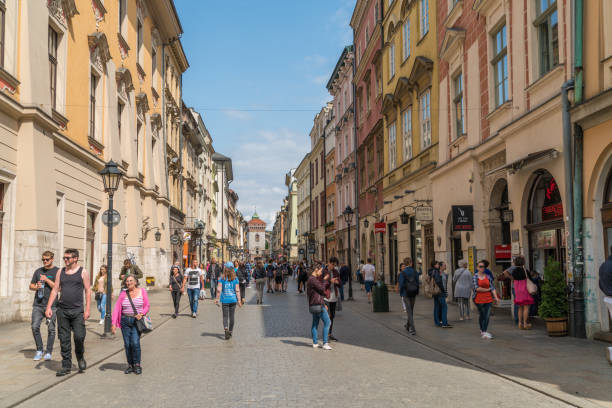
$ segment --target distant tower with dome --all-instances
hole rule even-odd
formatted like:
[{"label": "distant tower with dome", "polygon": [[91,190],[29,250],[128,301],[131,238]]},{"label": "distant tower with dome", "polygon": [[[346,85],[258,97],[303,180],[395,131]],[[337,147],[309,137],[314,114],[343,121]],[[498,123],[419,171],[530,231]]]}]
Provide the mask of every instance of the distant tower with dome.
[{"label": "distant tower with dome", "polygon": [[247,242],[249,253],[249,260],[252,261],[256,258],[264,256],[266,250],[265,246],[266,242],[266,223],[260,219],[255,209],[253,215],[247,226]]}]

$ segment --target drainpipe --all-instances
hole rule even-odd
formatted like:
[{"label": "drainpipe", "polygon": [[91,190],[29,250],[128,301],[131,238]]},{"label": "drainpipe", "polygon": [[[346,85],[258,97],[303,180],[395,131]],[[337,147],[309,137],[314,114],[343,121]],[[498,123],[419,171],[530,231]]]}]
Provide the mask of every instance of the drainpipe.
[{"label": "drainpipe", "polygon": [[[573,336],[581,338],[586,338],[585,315],[584,284],[583,237],[583,132],[581,126],[574,124],[574,142],[573,201],[573,234],[574,286],[574,323]],[[574,59],[575,57],[574,70],[575,79],[574,100],[575,105],[583,102],[583,19],[584,5],[583,0],[575,0],[575,14]]]},{"label": "drainpipe", "polygon": [[568,297],[569,309],[569,330],[571,336],[575,336],[575,307],[573,266],[574,254],[573,249],[574,235],[573,194],[572,171],[572,138],[571,133],[570,104],[568,94],[570,90],[574,88],[574,81],[570,79],[564,83],[561,88],[562,92],[562,113],[563,135],[563,152],[565,183],[565,208],[567,208],[567,213],[568,221],[567,225],[568,231],[568,238],[566,241],[567,250],[569,261],[569,267],[573,273],[568,273],[569,278],[568,281],[569,293]]},{"label": "drainpipe", "polygon": [[[355,80],[356,68],[356,48],[354,43],[353,45],[353,58],[352,62],[353,78],[352,90],[353,94],[353,101],[354,131],[353,129],[354,148],[353,152],[354,156],[354,160],[353,162],[355,166],[354,171],[354,175],[355,186],[354,190],[355,196],[354,213],[356,232],[355,230],[356,242],[355,249],[357,253],[357,258],[361,257],[360,246],[361,241],[360,236],[359,207],[359,181],[358,150],[357,123],[356,86]],[[349,265],[351,272],[351,280],[352,276],[353,266]]]}]

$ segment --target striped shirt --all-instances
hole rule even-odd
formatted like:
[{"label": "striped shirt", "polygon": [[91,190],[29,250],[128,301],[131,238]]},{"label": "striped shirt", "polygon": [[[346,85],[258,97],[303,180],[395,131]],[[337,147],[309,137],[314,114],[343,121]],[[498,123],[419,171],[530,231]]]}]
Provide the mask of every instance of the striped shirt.
[{"label": "striped shirt", "polygon": [[[135,315],[134,310],[131,305],[129,298],[127,296],[123,299],[122,304],[122,315]],[[132,299],[134,306],[138,312],[138,313],[142,314],[143,308],[143,303],[144,303],[142,295],[141,296],[133,298]]]}]

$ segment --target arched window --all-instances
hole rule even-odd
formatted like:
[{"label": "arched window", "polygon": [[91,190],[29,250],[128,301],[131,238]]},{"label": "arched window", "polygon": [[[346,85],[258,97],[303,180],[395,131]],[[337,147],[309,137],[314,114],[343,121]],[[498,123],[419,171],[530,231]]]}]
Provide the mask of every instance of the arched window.
[{"label": "arched window", "polygon": [[549,221],[560,220],[563,218],[563,206],[558,184],[549,172],[544,172],[538,176],[532,191],[530,200],[529,223],[536,224]]},{"label": "arched window", "polygon": [[255,242],[259,242],[260,241],[260,237],[259,234],[256,234],[255,237]]}]

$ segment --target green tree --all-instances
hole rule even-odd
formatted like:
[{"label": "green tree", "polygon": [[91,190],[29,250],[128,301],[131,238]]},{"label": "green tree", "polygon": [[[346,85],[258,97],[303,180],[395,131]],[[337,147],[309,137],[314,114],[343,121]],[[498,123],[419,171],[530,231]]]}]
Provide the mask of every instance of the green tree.
[{"label": "green tree", "polygon": [[564,274],[561,268],[560,263],[550,257],[544,269],[544,278],[541,289],[542,299],[539,309],[540,316],[544,318],[553,318],[566,317],[568,314],[568,304],[566,294],[566,283]]}]

